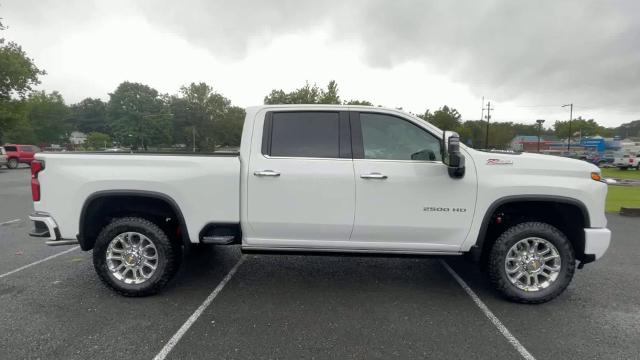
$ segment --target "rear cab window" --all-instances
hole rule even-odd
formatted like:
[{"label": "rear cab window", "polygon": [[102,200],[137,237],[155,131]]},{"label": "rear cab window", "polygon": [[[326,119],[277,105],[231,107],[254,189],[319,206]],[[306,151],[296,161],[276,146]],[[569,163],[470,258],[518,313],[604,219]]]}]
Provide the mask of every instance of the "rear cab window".
[{"label": "rear cab window", "polygon": [[337,111],[287,111],[285,112],[269,112],[265,119],[262,149],[263,155],[274,157],[333,158],[350,157],[350,144],[346,144],[344,140],[349,136],[348,129],[347,115]]}]

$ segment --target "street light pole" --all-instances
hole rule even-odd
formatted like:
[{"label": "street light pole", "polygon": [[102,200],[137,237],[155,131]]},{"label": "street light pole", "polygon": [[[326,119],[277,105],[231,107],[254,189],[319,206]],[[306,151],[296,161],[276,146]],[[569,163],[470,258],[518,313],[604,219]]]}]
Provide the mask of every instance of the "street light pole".
[{"label": "street light pole", "polygon": [[539,119],[535,121],[538,123],[538,147],[537,145],[538,151],[536,152],[540,153],[540,136],[542,125],[545,121],[544,119]]},{"label": "street light pole", "polygon": [[569,134],[567,147],[567,151],[570,151],[571,138],[572,136],[571,129],[572,115],[573,107],[573,103],[569,104],[562,105],[562,107],[570,106],[570,111],[569,130]]}]

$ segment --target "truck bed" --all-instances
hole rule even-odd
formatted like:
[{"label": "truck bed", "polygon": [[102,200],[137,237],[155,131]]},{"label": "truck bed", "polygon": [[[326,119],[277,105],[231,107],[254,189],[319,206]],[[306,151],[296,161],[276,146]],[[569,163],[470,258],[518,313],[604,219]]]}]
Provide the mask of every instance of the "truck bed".
[{"label": "truck bed", "polygon": [[41,201],[33,203],[36,212],[45,210],[57,220],[62,238],[74,239],[79,231],[80,213],[87,199],[101,192],[116,192],[120,191],[163,194],[180,206],[191,241],[197,242],[200,230],[209,222],[239,223],[239,213],[240,159],[236,153],[193,154],[141,153],[39,153],[36,158],[45,162],[45,168],[38,176],[41,186]]}]

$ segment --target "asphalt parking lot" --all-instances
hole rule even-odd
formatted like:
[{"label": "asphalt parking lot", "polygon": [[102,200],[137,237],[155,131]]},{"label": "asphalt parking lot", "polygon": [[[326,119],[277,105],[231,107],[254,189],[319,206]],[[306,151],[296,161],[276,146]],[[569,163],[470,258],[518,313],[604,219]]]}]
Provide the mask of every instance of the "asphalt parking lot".
[{"label": "asphalt parking lot", "polygon": [[[0,174],[0,359],[152,359],[160,354],[170,359],[219,358],[245,359],[250,358],[385,358],[598,359],[640,359],[640,219],[609,215],[609,226],[613,232],[613,244],[603,259],[578,271],[568,290],[552,302],[541,305],[519,305],[502,300],[489,286],[476,266],[457,258],[442,260],[429,258],[381,258],[242,255],[237,247],[209,247],[186,254],[180,273],[162,294],[145,298],[123,298],[102,286],[93,270],[90,254],[70,247],[46,247],[41,239],[31,239],[27,234],[31,226],[27,218],[31,210],[28,169],[9,171],[3,167]],[[456,274],[478,296],[475,301],[456,279]],[[200,306],[217,289],[208,307]],[[180,329],[186,323],[191,326],[181,333]],[[495,318],[491,318],[481,306],[487,308]],[[231,269],[238,271],[227,277]]]}]

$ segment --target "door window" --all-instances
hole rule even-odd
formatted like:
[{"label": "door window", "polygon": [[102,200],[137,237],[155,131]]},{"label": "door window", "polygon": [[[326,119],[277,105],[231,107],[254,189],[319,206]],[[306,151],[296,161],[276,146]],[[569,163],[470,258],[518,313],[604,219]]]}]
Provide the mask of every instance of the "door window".
[{"label": "door window", "polygon": [[396,117],[384,114],[366,113],[360,113],[360,119],[364,152],[364,159],[410,160],[423,161],[442,161],[441,148],[441,144],[440,140],[423,129],[406,120]]},{"label": "door window", "polygon": [[271,126],[271,141],[269,155],[276,157],[302,157],[325,158],[339,158],[340,153],[339,136],[340,121],[338,112],[275,112],[273,116]]}]

